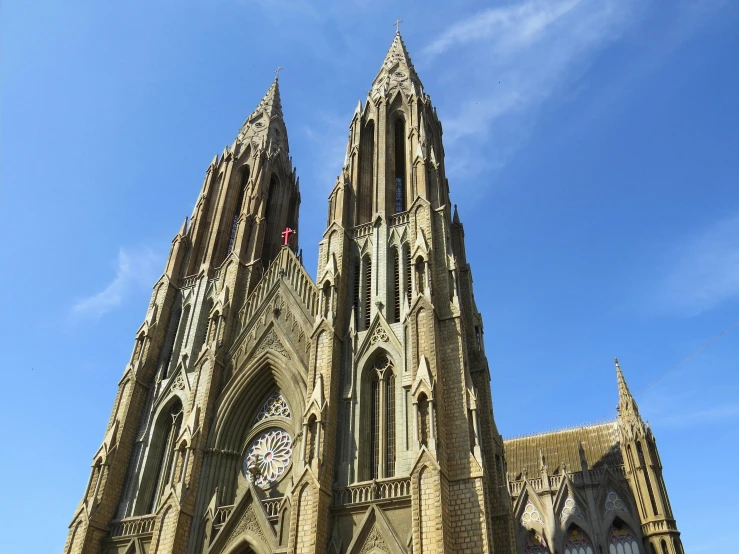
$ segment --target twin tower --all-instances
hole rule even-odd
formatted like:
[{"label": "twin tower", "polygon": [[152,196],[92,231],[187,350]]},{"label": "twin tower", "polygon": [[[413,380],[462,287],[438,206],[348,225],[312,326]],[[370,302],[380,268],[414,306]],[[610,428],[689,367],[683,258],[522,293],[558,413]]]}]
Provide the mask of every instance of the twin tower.
[{"label": "twin tower", "polygon": [[90,478],[71,525],[65,551],[69,554],[243,554],[514,553],[517,542],[501,437],[494,421],[481,317],[475,305],[462,225],[450,203],[440,122],[397,33],[364,105],[360,102],[353,116],[343,169],[330,195],[326,230],[320,243],[317,281],[312,280],[295,254],[300,190],[290,156],[277,79],[245,122],[233,144],[211,162],[193,212],[173,240],[165,271],[157,283],[121,380],[103,443],[94,456]]}]

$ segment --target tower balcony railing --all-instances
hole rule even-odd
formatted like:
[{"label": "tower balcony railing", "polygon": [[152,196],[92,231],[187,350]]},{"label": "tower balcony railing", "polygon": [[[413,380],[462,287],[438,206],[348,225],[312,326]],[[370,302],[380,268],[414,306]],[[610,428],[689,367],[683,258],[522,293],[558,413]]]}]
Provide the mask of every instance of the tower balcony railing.
[{"label": "tower balcony railing", "polygon": [[[542,478],[533,478],[527,480],[530,486],[537,492],[541,492],[547,490],[557,490],[561,485],[564,478],[564,474],[548,475],[548,483]],[[589,469],[587,473],[589,483],[598,483],[603,477],[606,471],[606,468]],[[585,472],[581,471],[567,473],[568,478],[577,486],[586,482]],[[513,496],[518,496],[522,492],[525,481],[523,480],[509,482],[509,493]],[[625,479],[626,477],[625,467],[621,465],[608,468],[615,477]]]},{"label": "tower balcony railing", "polygon": [[111,522],[110,531],[111,538],[143,536],[151,534],[153,531],[156,519],[156,515],[148,514],[150,515],[136,516],[122,519]]},{"label": "tower balcony railing", "polygon": [[[276,523],[279,517],[279,509],[283,499],[282,497],[278,498],[271,498],[263,499],[262,502],[268,521],[272,523]],[[233,512],[235,505],[228,505],[216,508],[213,518],[213,529],[220,530]]]},{"label": "tower balcony railing", "polygon": [[393,478],[359,483],[342,488],[334,490],[334,505],[339,506],[358,504],[380,500],[401,498],[410,496],[411,492],[411,481],[410,477],[405,477],[401,478]]},{"label": "tower balcony railing", "polygon": [[405,224],[410,221],[410,211],[405,211],[394,214],[390,216],[390,226],[396,226]]},{"label": "tower balcony railing", "polygon": [[373,222],[369,221],[371,222],[364,223],[356,226],[352,228],[352,234],[355,239],[363,237],[368,236],[372,233],[373,226]]}]

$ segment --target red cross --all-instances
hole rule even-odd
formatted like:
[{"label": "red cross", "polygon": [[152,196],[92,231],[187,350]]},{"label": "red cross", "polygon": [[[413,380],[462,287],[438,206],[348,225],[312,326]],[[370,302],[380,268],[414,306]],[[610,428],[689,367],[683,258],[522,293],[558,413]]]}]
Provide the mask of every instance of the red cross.
[{"label": "red cross", "polygon": [[296,233],[296,231],[291,229],[292,228],[287,227],[281,234],[281,235],[284,239],[284,243],[282,243],[286,246],[289,245],[290,235],[294,233]]}]

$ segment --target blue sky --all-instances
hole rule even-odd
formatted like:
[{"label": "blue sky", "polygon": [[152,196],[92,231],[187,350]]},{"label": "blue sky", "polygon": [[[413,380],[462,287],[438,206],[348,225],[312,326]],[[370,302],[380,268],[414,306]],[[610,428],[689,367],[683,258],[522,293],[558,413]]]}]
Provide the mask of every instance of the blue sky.
[{"label": "blue sky", "polygon": [[103,434],[116,389],[172,237],[192,208],[208,163],[231,140],[270,84],[278,65],[291,152],[301,180],[301,243],[309,271],[314,272],[328,195],[342,163],[350,119],[358,100],[364,98],[391,42],[397,16],[410,54],[442,121],[451,192],[464,223],[478,306],[483,313],[497,423],[505,437],[612,418],[617,400],[613,356],[618,356],[633,392],[670,373],[637,398],[658,439],[672,504],[689,553],[711,552],[734,542],[731,525],[719,525],[710,506],[721,505],[724,522],[739,519],[739,508],[723,495],[739,486],[736,459],[739,454],[739,327],[731,330],[689,360],[683,361],[739,318],[739,5],[727,0],[523,0],[515,2],[336,2],[218,0],[211,2],[3,2],[0,41],[0,195],[3,385],[0,415],[4,445],[0,466],[4,490],[0,518],[14,525],[2,548],[10,554],[59,552]]}]

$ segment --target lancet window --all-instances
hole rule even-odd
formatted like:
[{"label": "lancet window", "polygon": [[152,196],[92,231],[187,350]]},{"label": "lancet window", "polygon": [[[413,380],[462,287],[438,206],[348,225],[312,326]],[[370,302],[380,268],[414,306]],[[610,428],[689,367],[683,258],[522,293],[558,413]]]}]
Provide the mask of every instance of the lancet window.
[{"label": "lancet window", "polygon": [[402,117],[398,117],[395,122],[394,129],[394,201],[395,214],[406,210],[406,173],[405,122]]},{"label": "lancet window", "polygon": [[149,513],[153,513],[157,508],[162,498],[166,486],[170,484],[173,476],[173,468],[175,457],[175,443],[182,423],[183,413],[181,401],[177,400],[163,417],[159,429],[155,430],[155,434],[152,440],[151,451],[150,455],[154,456],[157,461],[156,470],[153,474],[156,476],[149,506]]},{"label": "lancet window", "polygon": [[419,397],[417,405],[418,417],[417,427],[418,429],[418,435],[420,446],[428,446],[429,436],[429,403],[426,395],[422,393]]},{"label": "lancet window", "polygon": [[390,314],[390,322],[395,323],[400,321],[401,303],[401,289],[400,252],[399,247],[392,247],[390,253],[392,268],[392,281],[389,288],[392,294],[392,300]]},{"label": "lancet window", "polygon": [[369,394],[367,398],[370,407],[369,414],[369,467],[368,478],[374,479],[386,477],[391,477],[395,475],[396,440],[395,425],[396,421],[395,406],[395,397],[396,389],[395,384],[394,365],[391,359],[385,354],[380,354],[375,359],[368,376]]},{"label": "lancet window", "polygon": [[230,235],[226,255],[228,256],[232,252],[234,247],[239,218],[241,213],[243,203],[250,174],[249,166],[247,165],[243,169],[239,192],[239,195],[233,208],[233,216],[232,218]]},{"label": "lancet window", "polygon": [[639,460],[640,465],[643,469],[643,472],[651,504],[653,510],[653,514],[657,515],[659,513],[658,510],[648,468],[643,451],[641,441],[636,442],[637,453]]},{"label": "lancet window", "polygon": [[369,121],[362,131],[360,142],[359,171],[359,175],[357,195],[357,225],[369,222],[372,218],[372,203],[374,180],[375,152],[375,127],[373,121]]},{"label": "lancet window", "polygon": [[363,258],[364,280],[364,328],[365,330],[369,328],[371,321],[372,282],[372,260],[368,255]]},{"label": "lancet window", "polygon": [[264,245],[262,257],[263,266],[265,270],[277,254],[281,244],[282,220],[282,211],[284,191],[277,176],[274,173],[271,177],[268,193],[267,204],[264,214],[266,225],[266,229],[264,237]]}]

